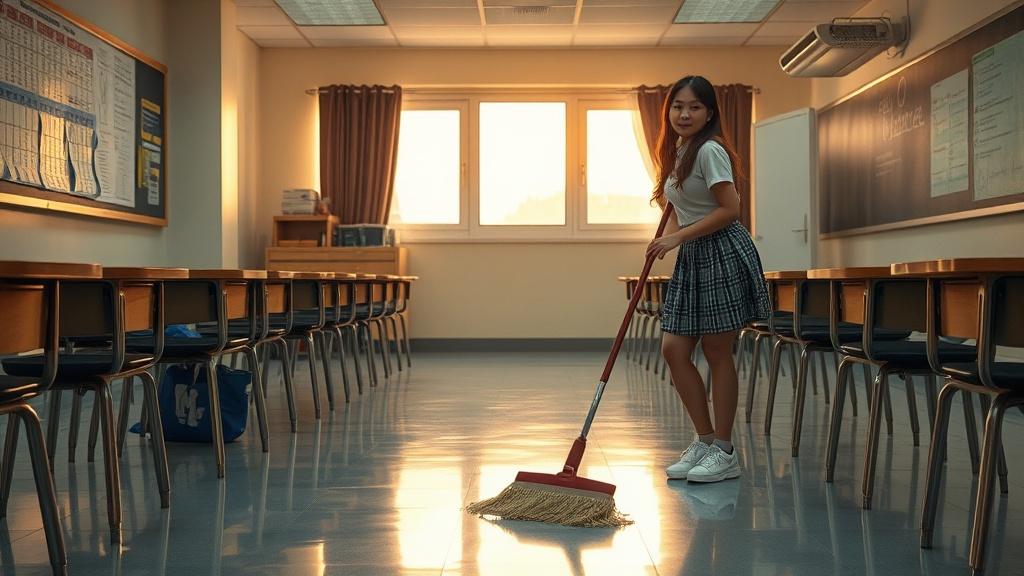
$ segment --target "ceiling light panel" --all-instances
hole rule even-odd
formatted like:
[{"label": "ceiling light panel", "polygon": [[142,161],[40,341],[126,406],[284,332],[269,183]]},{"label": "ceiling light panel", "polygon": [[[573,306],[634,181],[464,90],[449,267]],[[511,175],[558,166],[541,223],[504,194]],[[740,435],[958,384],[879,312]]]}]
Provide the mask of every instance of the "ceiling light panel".
[{"label": "ceiling light panel", "polygon": [[383,25],[384,21],[372,0],[274,0],[298,26],[347,26],[370,25]]},{"label": "ceiling light panel", "polygon": [[396,8],[477,8],[477,4],[476,0],[378,0],[378,4],[386,13],[389,9]]},{"label": "ceiling light panel", "polygon": [[760,22],[778,5],[780,0],[685,0],[675,18],[675,23],[711,23],[734,22]]},{"label": "ceiling light panel", "polygon": [[658,23],[664,27],[674,15],[677,8],[673,5],[609,6],[593,7],[585,3],[579,19],[580,24],[613,24]]}]

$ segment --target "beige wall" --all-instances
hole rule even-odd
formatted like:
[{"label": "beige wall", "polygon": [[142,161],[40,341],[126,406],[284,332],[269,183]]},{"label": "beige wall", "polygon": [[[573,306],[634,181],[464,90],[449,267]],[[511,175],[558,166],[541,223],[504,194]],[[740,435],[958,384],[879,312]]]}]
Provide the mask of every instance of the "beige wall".
[{"label": "beige wall", "polygon": [[[686,74],[703,74],[716,83],[744,82],[761,88],[755,104],[756,117],[766,117],[810,105],[810,81],[787,78],[778,68],[776,48],[685,48],[664,49],[572,50],[263,49],[260,72],[261,99],[262,189],[259,217],[262,243],[269,237],[272,216],[278,213],[281,189],[316,186],[315,159],[317,149],[314,99],[303,90],[332,83],[419,86],[543,85],[573,86],[667,84]],[[413,336],[419,338],[588,338],[613,336],[626,302],[624,290],[614,276],[638,273],[643,261],[644,243],[409,244],[410,273],[421,276],[414,289]],[[671,274],[671,262],[660,262],[657,270]]]},{"label": "beige wall", "polygon": [[[40,212],[0,208],[0,259],[79,261],[97,262],[109,265],[140,265],[150,263],[163,264],[165,256],[165,229]],[[165,0],[56,0],[56,4],[124,40],[158,61],[167,62],[169,36],[165,28]]]},{"label": "beige wall", "polygon": [[[897,261],[909,261],[943,257],[986,256],[1024,256],[1024,213],[1018,213],[925,226],[818,242],[818,265],[825,266],[882,265]],[[910,61],[989,16],[1012,4],[1015,0],[911,0],[911,40],[904,57],[890,59],[882,54],[845,78],[815,79],[811,85],[814,107],[824,106]],[[902,15],[906,12],[904,0],[874,0],[859,12],[859,16]]]},{"label": "beige wall", "polygon": [[167,30],[173,40],[168,59],[168,89],[170,128],[168,138],[168,155],[170,191],[170,224],[167,235],[167,261],[169,265],[200,268],[220,268],[222,261],[221,211],[222,163],[221,150],[221,88],[222,84],[220,2],[205,0],[175,0],[167,12]]},{"label": "beige wall", "polygon": [[260,268],[264,267],[263,246],[259,239],[260,165],[260,113],[259,106],[260,84],[260,48],[246,36],[235,29],[233,35],[237,48],[236,92],[237,110],[237,182],[238,198],[237,223],[238,266],[244,268]]}]

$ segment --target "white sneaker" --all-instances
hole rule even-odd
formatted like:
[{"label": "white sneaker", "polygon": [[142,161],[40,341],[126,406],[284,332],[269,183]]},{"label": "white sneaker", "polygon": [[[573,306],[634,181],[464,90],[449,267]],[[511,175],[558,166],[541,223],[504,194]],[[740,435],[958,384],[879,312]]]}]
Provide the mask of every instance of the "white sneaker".
[{"label": "white sneaker", "polygon": [[742,474],[735,449],[730,455],[716,445],[712,445],[702,459],[688,471],[686,478],[691,482],[715,482],[727,479],[737,478]]},{"label": "white sneaker", "polygon": [[710,446],[701,441],[698,437],[688,446],[681,455],[680,460],[666,469],[667,476],[671,479],[687,479],[688,472],[708,453]]}]

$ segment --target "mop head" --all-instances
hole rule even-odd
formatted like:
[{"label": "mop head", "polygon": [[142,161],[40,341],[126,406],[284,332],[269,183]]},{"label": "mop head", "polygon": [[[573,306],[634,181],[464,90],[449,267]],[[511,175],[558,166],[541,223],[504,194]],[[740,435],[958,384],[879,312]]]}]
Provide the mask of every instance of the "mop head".
[{"label": "mop head", "polygon": [[601,492],[530,482],[516,481],[504,489],[498,496],[471,504],[464,509],[471,514],[501,517],[505,519],[533,521],[580,527],[620,527],[632,524],[632,520],[617,510],[612,495]]}]

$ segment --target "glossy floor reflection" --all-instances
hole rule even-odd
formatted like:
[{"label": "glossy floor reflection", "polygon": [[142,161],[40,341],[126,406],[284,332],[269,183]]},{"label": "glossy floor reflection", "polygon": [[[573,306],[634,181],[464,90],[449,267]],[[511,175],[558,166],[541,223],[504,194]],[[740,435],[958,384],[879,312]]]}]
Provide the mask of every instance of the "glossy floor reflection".
[{"label": "glossy floor reflection", "polygon": [[[760,388],[753,424],[738,423],[735,438],[745,473],[740,479],[708,486],[666,481],[663,469],[691,439],[693,429],[668,383],[624,360],[616,367],[593,431],[581,474],[618,485],[617,504],[637,522],[625,529],[577,529],[517,522],[492,522],[465,515],[459,509],[467,502],[496,494],[521,470],[557,472],[583,418],[604,359],[604,353],[490,354],[420,354],[413,367],[314,422],[307,373],[299,369],[300,431],[290,435],[283,392],[273,379],[270,394],[271,450],[263,455],[254,427],[227,448],[227,478],[218,482],[209,445],[169,445],[173,504],[162,511],[146,443],[130,436],[122,463],[124,546],[116,551],[108,543],[101,461],[87,463],[84,428],[75,464],[68,464],[65,424],[56,457],[56,476],[72,575],[189,575],[458,574],[462,575],[803,574],[966,574],[972,486],[960,408],[953,412],[947,473],[933,551],[918,548],[918,535],[929,438],[923,433],[919,449],[912,446],[902,384],[894,384],[895,435],[882,437],[874,510],[861,512],[859,478],[867,418],[862,385],[860,418],[845,417],[835,484],[825,485],[823,468],[828,412],[822,395],[808,397],[801,458],[789,457],[791,390],[788,379],[780,382],[772,437],[761,434],[766,390]],[[0,574],[48,574],[46,551],[30,470],[25,459],[17,466],[8,518],[0,527]],[[1011,494],[996,501],[989,574],[1015,574],[1024,563],[1024,532],[1012,529],[1024,519],[1024,476],[1015,464],[1024,456],[1024,445],[1007,441]],[[1019,435],[1024,425],[1016,412],[1005,422],[1005,439]],[[918,403],[922,424],[927,422],[922,394]]]}]

